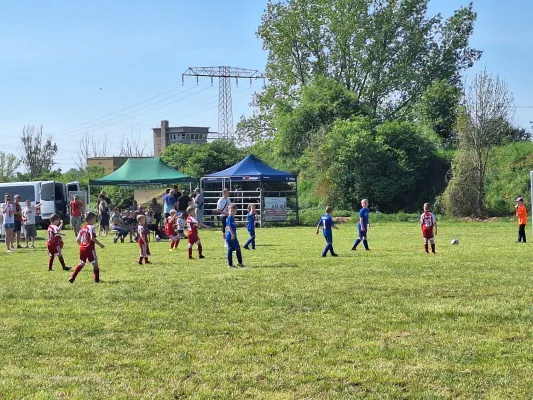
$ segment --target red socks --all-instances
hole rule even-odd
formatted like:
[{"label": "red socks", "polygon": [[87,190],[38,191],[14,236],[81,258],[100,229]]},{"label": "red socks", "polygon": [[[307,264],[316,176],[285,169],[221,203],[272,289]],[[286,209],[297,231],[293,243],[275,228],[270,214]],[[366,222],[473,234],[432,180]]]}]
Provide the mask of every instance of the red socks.
[{"label": "red socks", "polygon": [[432,253],[433,253],[437,252],[435,250],[435,244],[431,244]]},{"label": "red socks", "polygon": [[191,246],[190,248],[189,246],[188,251],[189,258],[192,258],[193,251]]},{"label": "red socks", "polygon": [[50,256],[48,264],[48,270],[51,271],[53,266],[54,258],[54,256]]},{"label": "red socks", "polygon": [[424,245],[425,253],[429,253],[429,247],[427,243]]},{"label": "red socks", "polygon": [[99,272],[99,268],[98,267],[94,267],[96,268],[93,268],[94,280],[95,282],[99,282],[100,281],[99,276],[100,276]]}]

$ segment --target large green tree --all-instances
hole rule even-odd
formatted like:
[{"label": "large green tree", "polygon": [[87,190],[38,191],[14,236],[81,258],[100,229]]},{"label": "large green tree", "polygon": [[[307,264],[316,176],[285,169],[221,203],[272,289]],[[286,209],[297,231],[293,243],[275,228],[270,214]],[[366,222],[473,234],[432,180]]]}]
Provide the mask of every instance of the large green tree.
[{"label": "large green tree", "polygon": [[266,70],[268,84],[264,91],[254,98],[255,112],[251,118],[241,120],[238,127],[239,135],[253,140],[275,135],[276,129],[273,121],[276,104],[298,99],[300,89],[319,76],[332,78],[354,93],[358,101],[369,105],[371,118],[379,119],[404,117],[428,86],[437,80],[443,80],[455,85],[460,85],[461,72],[470,67],[480,57],[481,52],[468,46],[476,17],[471,3],[459,9],[450,18],[445,19],[440,15],[428,15],[428,0],[269,0],[257,34],[263,42],[263,48],[269,52]]}]

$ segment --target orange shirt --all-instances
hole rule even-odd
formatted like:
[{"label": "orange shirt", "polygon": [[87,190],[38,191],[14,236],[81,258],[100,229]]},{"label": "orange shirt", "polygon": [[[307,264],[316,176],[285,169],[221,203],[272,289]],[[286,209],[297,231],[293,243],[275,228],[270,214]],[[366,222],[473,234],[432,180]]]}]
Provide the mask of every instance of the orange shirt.
[{"label": "orange shirt", "polygon": [[516,211],[516,216],[518,220],[518,224],[523,225],[527,224],[527,211],[525,206],[523,205],[519,205]]}]

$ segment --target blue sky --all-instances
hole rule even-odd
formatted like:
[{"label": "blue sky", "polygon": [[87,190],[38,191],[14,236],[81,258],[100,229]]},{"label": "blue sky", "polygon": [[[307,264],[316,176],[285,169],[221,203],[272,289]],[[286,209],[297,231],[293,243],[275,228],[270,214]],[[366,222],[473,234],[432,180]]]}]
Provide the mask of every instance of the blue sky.
[{"label": "blue sky", "polygon": [[[107,139],[110,154],[118,153],[122,138],[133,134],[152,147],[151,128],[159,125],[161,119],[168,119],[171,125],[210,126],[213,132],[217,130],[218,81],[212,88],[208,78],[202,78],[198,87],[194,78],[186,78],[185,85],[181,86],[181,74],[190,66],[212,66],[225,65],[264,70],[267,55],[255,34],[267,0],[96,0],[88,1],[42,0],[0,0],[0,151],[18,153],[20,132],[26,124],[44,125],[45,132],[53,133],[59,148],[57,163],[64,170],[74,167],[80,138],[87,131],[99,141]],[[478,0],[473,2],[479,18],[471,45],[484,51],[483,57],[474,68],[468,71],[468,77],[486,67],[489,72],[498,74],[507,81],[515,96],[517,106],[533,106],[530,94],[533,90],[529,69],[533,59],[532,28],[533,3],[519,0]],[[240,82],[238,87],[233,86],[233,111],[235,124],[242,114],[248,115],[252,112],[248,105],[255,90],[261,90],[261,82]],[[467,0],[431,0],[431,10],[448,16]],[[533,118],[533,108],[517,108],[515,122],[526,127]],[[151,100],[147,99],[164,92],[168,93]],[[120,111],[142,101],[139,105]]]}]

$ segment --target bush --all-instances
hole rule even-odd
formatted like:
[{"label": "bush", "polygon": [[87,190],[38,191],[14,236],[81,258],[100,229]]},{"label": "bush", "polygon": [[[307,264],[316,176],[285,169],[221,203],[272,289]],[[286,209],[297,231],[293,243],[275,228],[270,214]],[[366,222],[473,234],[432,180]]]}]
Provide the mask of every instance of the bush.
[{"label": "bush", "polygon": [[[299,214],[300,220],[300,225],[307,226],[316,226],[321,217],[325,211],[324,209],[311,208],[309,209],[300,210]],[[333,218],[338,217],[353,217],[353,212],[348,210],[334,210],[332,214]]]}]

